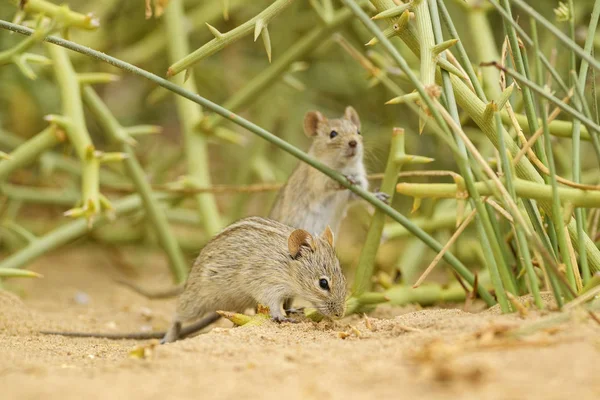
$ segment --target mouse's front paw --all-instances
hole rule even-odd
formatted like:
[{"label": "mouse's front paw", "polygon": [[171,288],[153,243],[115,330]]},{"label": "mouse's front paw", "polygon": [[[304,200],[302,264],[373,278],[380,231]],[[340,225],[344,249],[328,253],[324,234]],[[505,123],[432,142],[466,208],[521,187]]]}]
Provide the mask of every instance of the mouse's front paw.
[{"label": "mouse's front paw", "polygon": [[290,323],[297,323],[298,321],[294,319],[286,317],[276,316],[271,318],[274,322],[281,323],[285,322]]},{"label": "mouse's front paw", "polygon": [[356,185],[360,183],[357,177],[350,175],[344,175],[344,176],[348,181],[351,185]]},{"label": "mouse's front paw", "polygon": [[387,195],[389,194],[382,192],[378,191],[374,193],[374,194],[377,199],[389,205],[390,195]]}]

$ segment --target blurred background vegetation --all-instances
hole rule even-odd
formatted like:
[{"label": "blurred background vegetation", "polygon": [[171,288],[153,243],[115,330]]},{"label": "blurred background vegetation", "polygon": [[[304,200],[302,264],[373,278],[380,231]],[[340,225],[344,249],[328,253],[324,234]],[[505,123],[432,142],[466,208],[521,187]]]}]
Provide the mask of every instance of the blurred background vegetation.
[{"label": "blurred background vegetation", "polygon": [[[410,169],[458,170],[450,149],[427,129],[420,136],[418,116],[403,105],[383,105],[394,95],[347,50],[350,45],[380,69],[407,93],[414,88],[380,46],[364,46],[373,37],[357,18],[350,17],[336,29],[325,33],[269,83],[232,110],[305,151],[310,143],[301,130],[304,112],[315,109],[331,117],[340,116],[347,104],[357,109],[362,120],[368,172],[379,173],[385,168],[393,126],[406,129],[406,152],[436,159],[433,163]],[[174,95],[146,80],[79,54],[68,52],[76,72],[105,72],[119,75],[119,81],[93,86],[122,126],[155,125],[162,127],[162,134],[140,136],[135,151],[148,179],[157,189],[187,174],[184,139]],[[191,68],[198,94],[225,106],[299,43],[324,24],[313,4],[322,2],[295,1],[269,24],[273,60],[270,65],[261,40],[254,42],[250,34]],[[27,244],[20,227],[39,236],[65,223],[64,212],[74,206],[80,192],[79,163],[72,145],[62,144],[40,157],[36,164],[12,173],[8,182],[19,187],[61,189],[62,199],[39,201],[18,196],[14,186],[2,186],[0,246],[5,255],[16,253]],[[116,57],[164,77],[171,62],[167,49],[172,44],[166,31],[164,15],[145,19],[143,1],[101,1],[69,0],[70,9],[84,14],[91,12],[100,20],[100,27],[93,31],[70,29],[69,39]],[[242,185],[285,182],[298,160],[229,121],[220,121],[219,131],[197,133],[207,138],[211,181],[212,185]],[[18,144],[47,128],[46,115],[61,113],[62,100],[52,66],[33,66],[38,79],[30,79],[12,64],[0,67],[0,149],[8,153]],[[213,0],[202,1],[182,0],[185,10],[184,30],[188,32],[190,51],[213,39],[206,22],[225,33],[265,10],[273,1]],[[413,283],[420,270],[429,264],[435,253],[407,234],[383,245],[376,264],[392,278]],[[170,203],[167,216],[186,255],[193,258],[209,236],[191,198]],[[91,232],[87,238],[109,246],[132,244],[156,245],[156,239],[141,211]],[[419,209],[411,214],[412,198],[397,196],[392,206],[418,223],[432,220],[432,215],[445,216],[444,224],[427,230],[444,244],[455,229],[456,201],[424,199]],[[249,193],[215,193],[222,226],[245,215],[266,215],[274,199],[275,191]],[[480,58],[485,52],[473,40],[480,27],[471,23],[469,8],[490,7],[486,1],[446,1],[464,46],[477,72],[481,61],[500,61]],[[339,254],[350,274],[354,267],[370,221],[363,206],[352,208],[340,236]],[[120,162],[101,165],[100,191],[113,201],[135,190]],[[475,268],[482,266],[482,254],[473,225],[451,249],[462,261]],[[540,28],[540,49],[555,61],[556,69],[565,80],[569,77],[569,58],[554,36]],[[572,179],[571,139],[553,137],[558,175]],[[587,36],[598,32],[586,32],[594,0],[577,0],[575,6],[576,38],[580,47]],[[461,113],[465,130],[486,158],[496,157],[493,146],[476,125]],[[598,184],[598,163],[589,142],[582,143],[583,182]],[[96,150],[121,151],[102,131],[97,121],[86,112],[86,123]],[[566,33],[568,24],[555,21],[556,0],[527,1],[539,12]],[[486,14],[499,54],[506,34],[502,19],[492,8]],[[22,36],[4,31],[0,33],[0,50],[8,49],[23,40]],[[396,38],[393,42],[415,71],[419,72],[419,60]],[[0,1],[0,19],[11,21],[17,12],[13,1]],[[447,176],[401,178],[414,182],[452,182]],[[515,111],[523,112],[520,95],[514,94]],[[529,18],[524,15],[517,20],[529,32]],[[28,51],[45,54],[47,48],[40,44]],[[452,279],[449,272],[439,272],[443,282]],[[345,8],[334,0],[335,13]],[[228,15],[225,19],[223,4],[228,3]],[[373,180],[371,187],[376,188],[380,181]],[[551,56],[553,49],[559,49],[556,57]],[[521,14],[514,8],[515,19]]]}]

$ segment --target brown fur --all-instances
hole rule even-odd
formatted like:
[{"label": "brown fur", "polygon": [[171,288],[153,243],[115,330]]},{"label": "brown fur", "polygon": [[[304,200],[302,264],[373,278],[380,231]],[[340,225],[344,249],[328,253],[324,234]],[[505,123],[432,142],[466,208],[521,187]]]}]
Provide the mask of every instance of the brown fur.
[{"label": "brown fur", "polygon": [[[269,217],[291,226],[304,229],[312,233],[322,232],[329,225],[336,236],[341,221],[345,215],[348,204],[354,198],[353,194],[319,171],[307,164],[300,163],[279,193]],[[368,189],[367,175],[363,163],[363,139],[360,133],[360,120],[355,110],[348,106],[342,118],[329,120],[317,111],[307,112],[304,121],[305,135],[314,138],[308,154],[329,167],[338,171],[362,187]],[[329,137],[332,131],[338,132],[334,138]],[[349,143],[355,141],[357,146],[352,148]]]},{"label": "brown fur", "polygon": [[[194,263],[183,292],[178,300],[176,315],[172,328],[165,338],[165,343],[177,339],[182,322],[199,318],[215,310],[242,311],[259,303],[269,307],[272,317],[279,320],[286,318],[283,303],[287,298],[300,297],[312,303],[322,314],[332,317],[342,317],[345,309],[346,283],[330,240],[330,232],[325,232],[323,237],[310,235],[307,231],[298,230],[275,221],[257,217],[249,217],[241,220],[227,227],[207,243]],[[330,291],[318,287],[320,278],[328,279]]]},{"label": "brown fur", "polygon": [[[323,315],[334,318],[342,317],[345,311],[346,281],[334,251],[332,231],[327,227],[321,236],[314,236],[304,230],[296,229],[273,220],[257,217],[249,217],[236,222],[225,228],[206,244],[195,261],[182,293],[179,297],[175,317],[170,329],[163,337],[163,343],[171,342],[200,330],[218,318],[214,311],[222,310],[240,312],[260,304],[268,306],[272,317],[278,321],[287,320],[283,305],[295,297],[300,297],[310,302]],[[114,339],[145,339],[157,337],[160,333],[154,332],[131,334],[114,334],[46,331],[40,333],[79,337],[100,337]],[[327,279],[329,291],[318,286],[320,279]],[[182,324],[189,321],[198,321],[184,328]]]}]

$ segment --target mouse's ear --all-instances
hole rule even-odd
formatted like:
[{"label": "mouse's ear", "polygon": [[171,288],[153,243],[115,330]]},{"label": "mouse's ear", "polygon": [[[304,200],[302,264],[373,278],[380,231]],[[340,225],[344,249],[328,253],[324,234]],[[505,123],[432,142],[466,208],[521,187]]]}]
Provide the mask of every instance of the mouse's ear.
[{"label": "mouse's ear", "polygon": [[327,120],[320,112],[316,111],[310,111],[305,114],[304,121],[304,131],[307,136],[311,137],[317,135],[318,124]]},{"label": "mouse's ear", "polygon": [[334,235],[329,225],[325,227],[325,229],[321,236],[323,238],[333,247],[334,247]]},{"label": "mouse's ear", "polygon": [[297,229],[292,232],[288,238],[288,247],[290,254],[292,258],[296,258],[299,253],[302,246],[308,247],[312,250],[314,250],[314,242],[313,238],[310,233],[301,229]]},{"label": "mouse's ear", "polygon": [[352,106],[347,106],[344,113],[344,118],[345,118],[350,121],[360,130],[361,126],[360,119],[357,112],[356,111]]}]

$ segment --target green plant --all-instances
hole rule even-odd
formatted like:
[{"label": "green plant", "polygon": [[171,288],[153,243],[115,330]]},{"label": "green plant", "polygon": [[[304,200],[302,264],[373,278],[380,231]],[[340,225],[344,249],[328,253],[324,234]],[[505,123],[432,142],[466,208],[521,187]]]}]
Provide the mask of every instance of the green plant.
[{"label": "green plant", "polygon": [[[127,51],[118,59],[64,37],[71,29],[100,29],[97,18],[37,0],[19,9],[19,17],[36,17],[35,29],[0,20],[1,27],[30,37],[0,52],[0,66],[14,64],[29,80],[40,76],[26,61],[52,62],[61,96],[62,113],[45,118],[51,124],[25,141],[0,131],[4,161],[0,161],[0,189],[6,198],[3,217],[4,230],[27,244],[0,262],[1,271],[24,267],[35,258],[109,223],[112,217],[148,220],[169,261],[176,282],[187,276],[181,238],[174,231],[175,219],[189,221],[191,196],[197,215],[191,223],[206,239],[215,234],[231,216],[238,216],[256,205],[245,196],[227,204],[211,181],[229,179],[238,166],[242,183],[257,177],[280,176],[278,159],[268,156],[264,145],[247,157],[245,130],[324,173],[375,207],[354,276],[348,312],[360,312],[381,303],[461,301],[475,291],[489,306],[498,301],[503,312],[512,312],[511,296],[531,293],[537,307],[544,308],[540,290],[551,290],[559,307],[574,299],[600,268],[600,251],[597,245],[597,219],[585,210],[600,208],[599,180],[593,173],[600,161],[600,147],[595,72],[600,66],[593,56],[593,34],[580,46],[575,35],[576,13],[572,0],[560,15],[566,24],[552,22],[521,0],[446,4],[445,0],[375,1],[342,0],[339,9],[329,1],[311,1],[309,6],[288,0],[278,0],[269,6],[232,4],[236,13],[249,9],[247,20],[230,29],[219,29],[206,21],[213,38],[193,52],[184,27],[186,8],[182,0],[170,0],[161,19],[170,66],[167,79],[126,61]],[[307,95],[300,101],[291,100],[306,88],[329,84],[317,75],[298,80],[300,71],[328,76],[334,86],[340,83],[340,66],[331,62],[331,54],[356,60],[353,71],[367,70],[370,79],[368,85],[355,77],[341,81],[348,87],[348,103],[357,97],[351,91],[378,91],[364,106],[386,123],[377,136],[390,147],[381,185],[382,191],[414,197],[412,212],[424,215],[415,220],[398,211],[406,206],[404,197],[387,206],[366,190],[353,186],[344,176],[308,156],[296,146],[297,119],[287,117],[296,109],[303,113],[313,100]],[[164,103],[166,90],[175,95],[176,113],[184,143],[173,147],[173,157],[146,160],[133,136],[160,132],[157,128],[118,115],[90,84],[114,82],[114,69],[104,70],[106,64],[146,79],[153,88],[146,107]],[[411,234],[443,258],[464,286],[455,285],[446,290],[434,284],[411,290],[412,282],[374,281],[379,245],[394,230],[394,241]],[[24,203],[64,204],[78,202],[67,214],[77,219],[38,236],[20,225],[16,210]],[[43,167],[43,160],[55,159],[51,173],[60,165],[71,181],[80,179],[80,186],[66,193],[40,188],[24,188],[8,181],[16,172],[36,162]],[[434,160],[453,178],[454,184],[429,182],[442,174],[415,172],[429,181],[422,183],[397,183],[400,168]],[[469,267],[453,254],[462,236],[474,236],[479,239],[480,268]],[[224,97],[222,75],[229,75],[236,57],[244,59],[254,74]],[[84,102],[117,153],[99,151],[84,114]],[[251,33],[256,41],[261,35],[268,57],[267,65],[241,51]],[[135,56],[151,60],[159,50],[149,51],[143,37],[159,37],[155,32],[134,32]],[[565,66],[546,56],[543,41],[564,45],[571,55]],[[79,73],[66,48],[93,59],[99,73]],[[457,199],[452,215],[427,220],[427,214],[443,207],[422,199]],[[249,111],[281,128],[279,136],[235,113]],[[595,33],[600,12],[600,0],[579,8],[592,10],[587,30]],[[501,51],[492,27],[492,17],[505,23],[505,51]],[[66,162],[51,149],[68,144],[78,157]],[[515,21],[513,3],[529,17],[528,27]],[[466,16],[469,24],[466,34],[455,27],[454,15]],[[446,246],[437,239],[437,231],[450,231],[459,228]],[[297,36],[277,26],[284,23],[307,28]],[[43,40],[49,58],[30,53]],[[325,72],[321,59],[338,67],[337,73]],[[102,194],[123,191],[136,192],[126,197]],[[397,115],[404,106],[414,114],[410,117]],[[144,177],[147,171],[160,178],[152,183]],[[235,186],[238,193],[254,192],[246,186]],[[281,42],[290,44],[286,51],[276,51]],[[120,121],[135,121],[132,128],[124,128]],[[315,62],[308,70],[303,61],[309,58]],[[424,156],[406,156],[405,148]],[[315,104],[332,109],[330,100]],[[213,21],[215,5],[207,4]],[[569,152],[556,143],[569,142]],[[183,171],[176,180],[171,170]],[[359,40],[369,45],[361,50]],[[584,181],[589,170],[592,181]],[[273,107],[282,101],[287,107]]]}]

